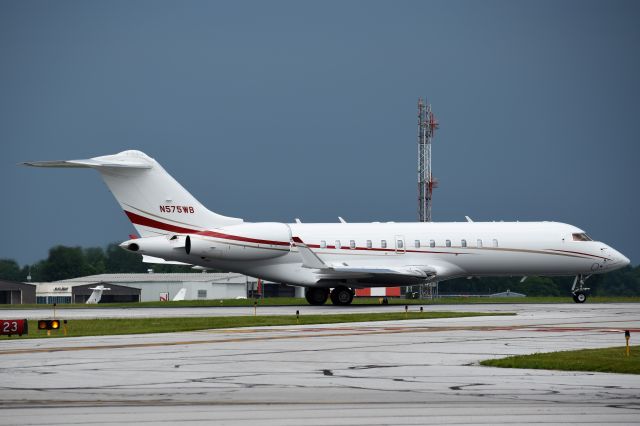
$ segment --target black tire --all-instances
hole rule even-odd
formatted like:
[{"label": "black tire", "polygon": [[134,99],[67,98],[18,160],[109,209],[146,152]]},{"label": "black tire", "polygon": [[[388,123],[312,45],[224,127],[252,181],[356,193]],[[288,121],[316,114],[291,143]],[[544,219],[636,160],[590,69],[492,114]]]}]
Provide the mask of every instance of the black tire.
[{"label": "black tire", "polygon": [[313,288],[307,288],[305,292],[305,297],[309,304],[314,305],[323,305],[327,300],[329,296],[329,288],[319,288],[315,287]]},{"label": "black tire", "polygon": [[351,304],[354,296],[354,294],[352,290],[344,286],[339,286],[334,288],[330,295],[332,303],[338,306],[342,306]]},{"label": "black tire", "polygon": [[582,303],[586,302],[587,298],[587,297],[586,293],[582,292],[578,292],[573,295],[573,299],[575,303]]}]

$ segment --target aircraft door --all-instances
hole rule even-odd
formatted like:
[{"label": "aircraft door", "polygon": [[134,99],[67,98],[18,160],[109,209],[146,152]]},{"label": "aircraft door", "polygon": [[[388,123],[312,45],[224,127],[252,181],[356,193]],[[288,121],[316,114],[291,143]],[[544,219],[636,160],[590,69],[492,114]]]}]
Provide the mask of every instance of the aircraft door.
[{"label": "aircraft door", "polygon": [[395,244],[395,252],[398,254],[403,254],[406,252],[405,245],[405,241],[404,236],[400,235],[396,235],[394,238]]}]

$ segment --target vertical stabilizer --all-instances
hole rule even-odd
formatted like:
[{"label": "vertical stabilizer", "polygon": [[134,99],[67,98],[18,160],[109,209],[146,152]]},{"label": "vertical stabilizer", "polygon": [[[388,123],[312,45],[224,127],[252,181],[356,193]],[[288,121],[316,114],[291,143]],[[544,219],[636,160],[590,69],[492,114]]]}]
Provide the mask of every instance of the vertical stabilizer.
[{"label": "vertical stabilizer", "polygon": [[92,168],[97,170],[122,208],[137,230],[143,237],[177,233],[192,233],[213,228],[242,223],[242,219],[219,215],[207,209],[198,201],[152,158],[140,151],[130,150],[116,154],[81,160],[30,162],[23,164],[36,167]]},{"label": "vertical stabilizer", "polygon": [[186,293],[187,289],[183,287],[178,292],[174,297],[172,300],[173,301],[184,301],[186,296]]},{"label": "vertical stabilizer", "polygon": [[86,304],[98,304],[100,301],[102,297],[104,291],[112,290],[109,288],[105,288],[104,285],[99,285],[97,286],[89,289],[93,290],[92,293],[86,302]]}]

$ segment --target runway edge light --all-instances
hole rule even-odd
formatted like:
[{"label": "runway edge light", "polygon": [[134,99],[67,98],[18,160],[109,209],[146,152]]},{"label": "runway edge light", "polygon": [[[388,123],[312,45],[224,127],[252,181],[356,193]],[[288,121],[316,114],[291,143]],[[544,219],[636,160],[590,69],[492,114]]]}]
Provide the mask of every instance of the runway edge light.
[{"label": "runway edge light", "polygon": [[630,356],[630,348],[629,344],[630,336],[630,332],[629,330],[625,330],[626,348],[626,355],[627,357]]},{"label": "runway edge light", "polygon": [[39,320],[38,323],[38,329],[41,330],[56,330],[60,328],[60,320],[56,319],[49,319],[47,320]]}]

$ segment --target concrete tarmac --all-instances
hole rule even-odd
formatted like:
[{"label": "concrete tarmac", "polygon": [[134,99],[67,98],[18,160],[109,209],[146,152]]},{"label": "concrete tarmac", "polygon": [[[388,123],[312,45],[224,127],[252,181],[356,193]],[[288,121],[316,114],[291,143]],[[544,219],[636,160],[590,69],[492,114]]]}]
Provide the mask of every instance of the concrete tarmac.
[{"label": "concrete tarmac", "polygon": [[[226,316],[252,316],[254,312],[254,306],[232,307],[222,307],[182,307],[160,308],[133,307],[121,308],[80,308],[56,309],[56,317],[62,319],[129,318],[203,317]],[[567,313],[560,315],[561,320],[566,320],[567,316],[576,315],[578,320],[583,312],[591,311],[596,305],[599,312],[604,314],[613,311],[617,311],[623,304],[575,304],[570,302],[562,304],[493,304],[489,303],[477,304],[423,305],[424,309],[429,311],[486,312],[518,312],[520,318],[527,318],[531,316],[550,318],[557,314]],[[404,305],[363,305],[335,306],[330,303],[320,306],[313,306],[303,303],[297,306],[258,306],[257,311],[258,315],[294,315],[297,309],[302,314],[316,315],[404,311]],[[15,318],[38,319],[52,317],[53,309],[1,309],[0,314],[1,318]],[[411,310],[418,310],[421,305],[408,305]],[[637,306],[640,310],[640,304],[628,306]]]},{"label": "concrete tarmac", "polygon": [[518,424],[637,424],[640,420],[640,377],[633,375],[488,368],[477,365],[480,360],[516,354],[625,345],[623,330],[631,329],[633,343],[640,330],[640,304],[589,304],[556,305],[469,305],[429,306],[427,310],[508,311],[519,313],[516,317],[505,316],[324,325],[250,328],[162,334],[2,341],[0,348],[0,424],[217,424],[317,425]]}]

